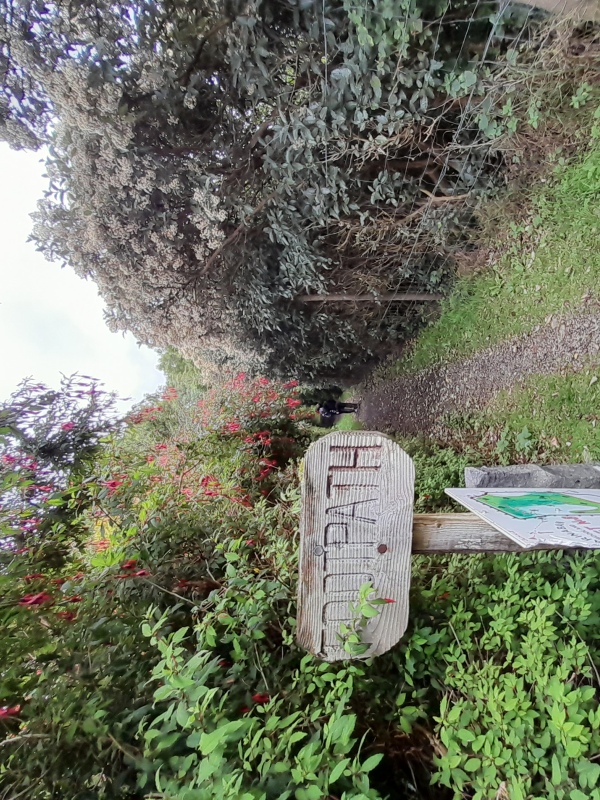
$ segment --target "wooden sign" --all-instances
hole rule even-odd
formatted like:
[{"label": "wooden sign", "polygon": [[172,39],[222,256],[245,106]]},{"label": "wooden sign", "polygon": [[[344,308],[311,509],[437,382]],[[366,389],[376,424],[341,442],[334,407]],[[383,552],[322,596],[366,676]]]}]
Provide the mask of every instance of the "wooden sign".
[{"label": "wooden sign", "polygon": [[351,657],[344,648],[340,633],[341,623],[352,624],[349,604],[357,600],[361,586],[371,582],[378,598],[394,601],[377,607],[381,612],[370,619],[360,636],[370,647],[361,657],[373,656],[385,652],[397,642],[405,631],[408,621],[413,521],[414,467],[411,459],[398,445],[380,433],[356,431],[338,431],[324,437],[310,447],[305,457],[300,530],[300,567],[298,609],[298,643],[310,652],[329,662]]}]

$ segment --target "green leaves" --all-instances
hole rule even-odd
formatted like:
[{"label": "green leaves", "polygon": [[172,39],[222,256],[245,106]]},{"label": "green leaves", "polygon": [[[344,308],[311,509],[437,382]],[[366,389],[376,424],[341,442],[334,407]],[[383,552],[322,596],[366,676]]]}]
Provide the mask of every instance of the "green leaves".
[{"label": "green leaves", "polygon": [[361,766],[363,772],[367,773],[374,769],[380,763],[384,756],[383,753],[376,753],[368,758]]},{"label": "green leaves", "polygon": [[556,755],[557,754],[553,754],[551,762],[552,769],[551,773],[551,777],[552,783],[556,786],[560,785],[563,779],[560,766],[560,763]]},{"label": "green leaves", "polygon": [[208,755],[218,748],[223,748],[230,741],[239,739],[242,734],[251,726],[250,720],[235,720],[226,722],[210,733],[202,733],[200,740],[200,750],[203,755]]},{"label": "green leaves", "polygon": [[351,760],[350,758],[346,758],[339,761],[334,767],[331,772],[329,776],[329,780],[332,784],[336,782],[342,775]]}]

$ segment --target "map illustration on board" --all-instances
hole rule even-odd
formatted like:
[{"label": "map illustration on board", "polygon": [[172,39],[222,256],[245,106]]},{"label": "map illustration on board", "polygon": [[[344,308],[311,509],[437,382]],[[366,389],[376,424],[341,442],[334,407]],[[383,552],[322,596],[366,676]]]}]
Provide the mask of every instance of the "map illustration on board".
[{"label": "map illustration on board", "polygon": [[564,548],[600,548],[600,490],[574,490],[568,489],[550,490],[528,489],[445,489],[448,495],[524,548],[545,544]]},{"label": "map illustration on board", "polygon": [[497,510],[519,519],[534,519],[544,516],[565,516],[575,514],[600,514],[600,502],[585,500],[568,494],[533,491],[526,494],[515,496],[509,496],[498,494],[486,494],[478,498],[479,502],[484,503]]}]

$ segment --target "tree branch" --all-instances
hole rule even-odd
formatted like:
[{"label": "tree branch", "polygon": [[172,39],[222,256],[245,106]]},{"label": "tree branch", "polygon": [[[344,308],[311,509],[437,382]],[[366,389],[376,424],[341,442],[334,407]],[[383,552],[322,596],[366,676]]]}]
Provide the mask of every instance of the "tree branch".
[{"label": "tree branch", "polygon": [[372,295],[338,294],[301,295],[295,298],[301,302],[374,302],[429,302],[440,301],[443,295],[428,293],[393,293],[395,294]]},{"label": "tree branch", "polygon": [[450,202],[454,202],[463,200],[467,200],[470,196],[470,194],[434,196],[425,190],[421,190],[429,196],[429,200],[416,210],[405,217],[399,220],[399,224],[407,224],[420,216],[432,205],[438,205]]},{"label": "tree branch", "polygon": [[208,40],[218,32],[218,31],[232,23],[233,19],[227,17],[211,28],[205,36],[201,40],[193,58],[186,70],[178,79],[185,87],[188,83],[194,70],[197,66],[204,47]]},{"label": "tree branch", "polygon": [[206,262],[202,271],[205,275],[216,261],[223,253],[228,246],[235,242],[247,226],[247,221],[260,213],[275,196],[277,192],[273,191],[257,205],[257,207],[247,216],[245,221],[241,223],[227,238],[219,248],[213,252]]}]

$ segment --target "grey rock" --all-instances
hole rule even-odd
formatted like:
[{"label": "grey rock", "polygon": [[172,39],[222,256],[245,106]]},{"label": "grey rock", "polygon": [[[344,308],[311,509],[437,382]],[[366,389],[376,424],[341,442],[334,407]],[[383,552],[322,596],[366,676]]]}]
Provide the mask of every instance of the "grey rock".
[{"label": "grey rock", "polygon": [[561,465],[542,466],[534,464],[523,464],[503,467],[466,467],[465,472],[465,487],[470,488],[543,488],[600,489],[600,467],[589,464]]}]

